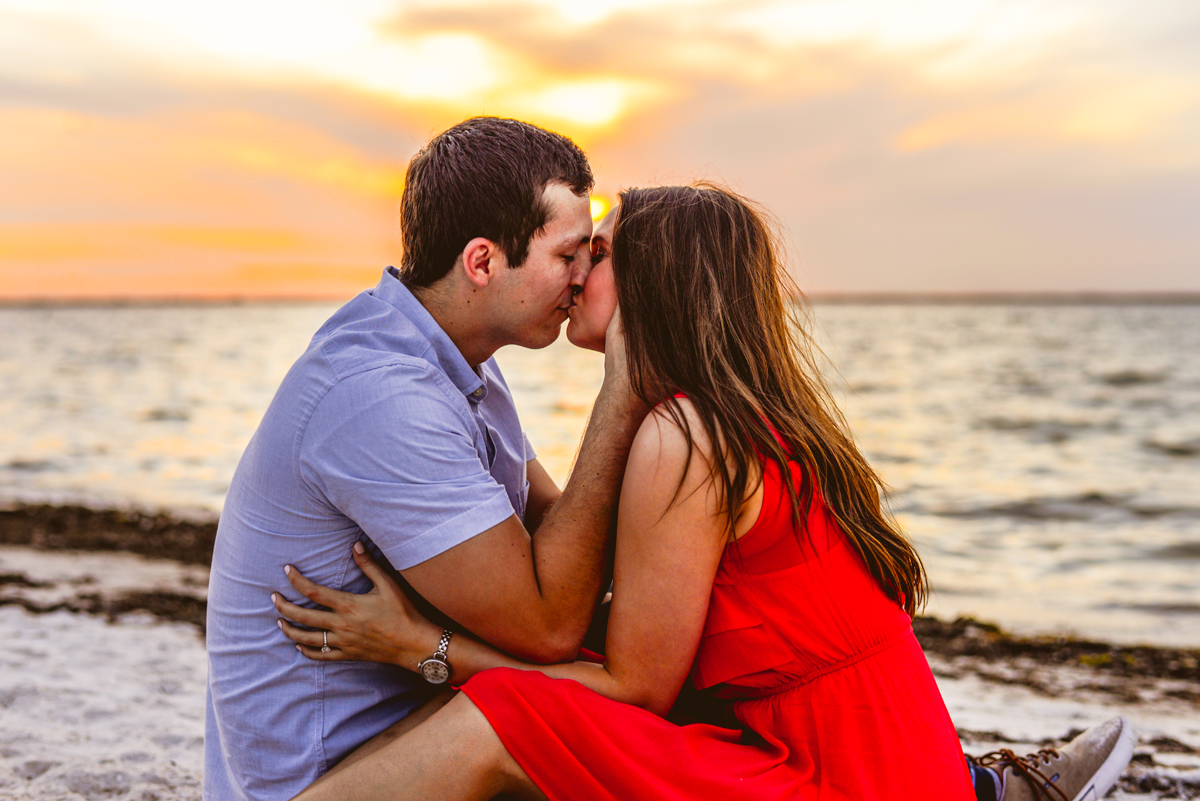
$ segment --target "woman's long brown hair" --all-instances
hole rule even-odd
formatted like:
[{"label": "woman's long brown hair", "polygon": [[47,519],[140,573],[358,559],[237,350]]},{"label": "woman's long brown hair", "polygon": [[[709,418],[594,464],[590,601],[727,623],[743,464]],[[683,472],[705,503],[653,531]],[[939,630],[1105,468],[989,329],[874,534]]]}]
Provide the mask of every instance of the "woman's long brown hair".
[{"label": "woman's long brown hair", "polygon": [[[727,458],[714,458],[710,471],[727,514],[730,538],[736,511],[757,486],[760,456],[779,463],[800,533],[817,488],[830,512],[884,591],[911,615],[927,601],[928,583],[921,559],[882,504],[883,484],[856,446],[819,373],[813,344],[784,290],[793,288],[778,256],[779,246],[765,215],[750,202],[721,187],[707,185],[632,189],[621,193],[612,257],[634,391],[649,405],[661,402],[692,441],[689,424],[671,393],[684,392],[693,405],[709,439]],[[802,463],[800,486],[796,486],[788,462]]]}]

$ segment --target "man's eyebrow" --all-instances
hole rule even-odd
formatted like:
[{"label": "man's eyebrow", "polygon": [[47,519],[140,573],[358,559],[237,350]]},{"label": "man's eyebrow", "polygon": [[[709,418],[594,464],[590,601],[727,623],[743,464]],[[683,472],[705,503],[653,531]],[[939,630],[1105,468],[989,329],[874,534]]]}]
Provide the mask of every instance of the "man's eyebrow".
[{"label": "man's eyebrow", "polygon": [[569,247],[576,248],[581,245],[590,243],[592,236],[593,235],[590,234],[586,235],[582,235],[577,238],[570,236],[564,236],[556,246],[557,247]]}]

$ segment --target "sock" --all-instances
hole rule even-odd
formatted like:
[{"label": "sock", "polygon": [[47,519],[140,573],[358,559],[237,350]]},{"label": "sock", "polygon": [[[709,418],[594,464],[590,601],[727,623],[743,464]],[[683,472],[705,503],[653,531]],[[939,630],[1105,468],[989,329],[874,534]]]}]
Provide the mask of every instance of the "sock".
[{"label": "sock", "polygon": [[1002,789],[1000,776],[993,770],[969,763],[969,767],[977,801],[1002,801]]}]

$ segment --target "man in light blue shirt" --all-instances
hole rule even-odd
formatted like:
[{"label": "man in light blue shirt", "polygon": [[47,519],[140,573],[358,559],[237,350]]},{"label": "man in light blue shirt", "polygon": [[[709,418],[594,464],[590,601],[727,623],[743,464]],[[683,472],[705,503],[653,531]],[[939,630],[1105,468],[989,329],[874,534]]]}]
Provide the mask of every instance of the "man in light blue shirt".
[{"label": "man in light blue shirt", "polygon": [[418,674],[380,664],[305,660],[278,628],[271,593],[305,604],[284,578],[284,565],[294,565],[313,581],[350,592],[366,592],[371,585],[351,559],[352,544],[365,538],[427,600],[461,627],[524,659],[546,663],[570,658],[578,650],[601,590],[612,515],[630,442],[645,411],[629,389],[619,342],[608,350],[605,381],[585,434],[572,480],[561,495],[522,433],[508,388],[491,355],[504,344],[543,347],[554,341],[589,267],[591,171],[581,151],[566,138],[514,120],[476,117],[437,136],[411,161],[402,202],[405,261],[327,320],[285,378],[235,472],[218,530],[208,599],[208,688],[204,795],[206,799],[290,799],[361,743],[402,718],[432,694]]}]

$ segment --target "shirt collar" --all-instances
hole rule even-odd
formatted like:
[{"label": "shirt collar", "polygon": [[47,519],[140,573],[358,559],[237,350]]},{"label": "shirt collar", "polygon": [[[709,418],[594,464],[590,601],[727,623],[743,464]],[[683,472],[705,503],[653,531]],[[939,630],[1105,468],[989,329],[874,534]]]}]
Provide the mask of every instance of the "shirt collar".
[{"label": "shirt collar", "polygon": [[482,377],[471,368],[455,345],[430,314],[400,279],[399,271],[390,266],[385,270],[377,287],[373,292],[374,296],[390,304],[412,323],[429,342],[436,356],[438,365],[454,384],[470,401],[479,402],[487,395],[487,386]]}]

